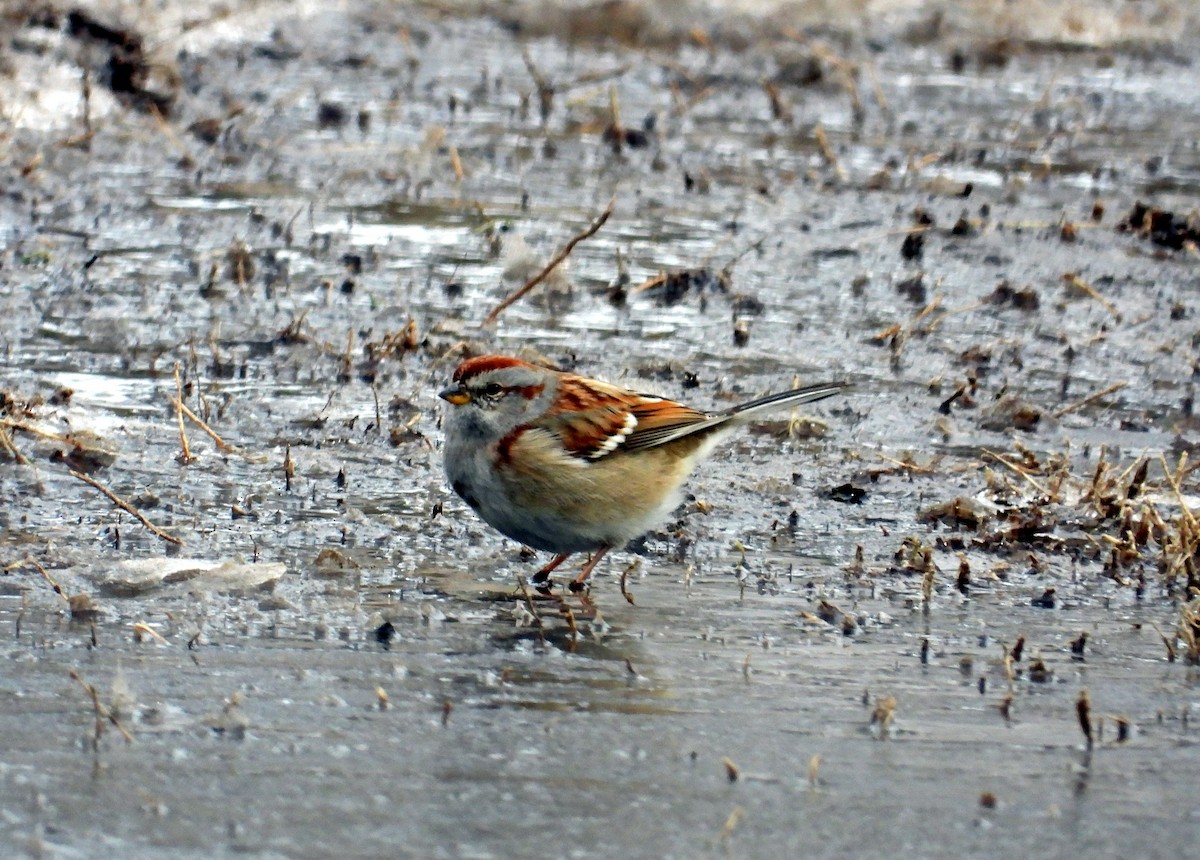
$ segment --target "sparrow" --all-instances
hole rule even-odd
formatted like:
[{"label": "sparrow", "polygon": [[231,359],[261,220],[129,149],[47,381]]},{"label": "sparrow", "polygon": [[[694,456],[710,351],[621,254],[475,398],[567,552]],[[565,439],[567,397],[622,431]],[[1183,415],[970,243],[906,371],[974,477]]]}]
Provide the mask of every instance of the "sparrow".
[{"label": "sparrow", "polygon": [[834,382],[811,385],[762,397],[718,412],[704,412],[674,401],[500,355],[481,355],[464,360],[453,373],[452,384],[438,395],[450,405],[444,420],[444,469],[451,488],[488,524],[515,541],[556,555],[532,577],[535,583],[546,584],[551,572],[576,553],[592,554],[570,586],[579,591],[604,555],[657,526],[679,505],[682,485],[695,466],[735,429],[769,411],[820,400],[844,392],[849,384]]}]

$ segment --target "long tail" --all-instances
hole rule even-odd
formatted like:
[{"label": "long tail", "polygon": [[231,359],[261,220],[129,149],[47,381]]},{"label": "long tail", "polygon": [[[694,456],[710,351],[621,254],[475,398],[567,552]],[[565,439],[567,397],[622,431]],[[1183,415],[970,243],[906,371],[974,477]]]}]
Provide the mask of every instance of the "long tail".
[{"label": "long tail", "polygon": [[637,441],[626,446],[628,450],[638,450],[657,446],[685,437],[709,431],[726,424],[741,424],[764,412],[824,399],[840,393],[852,387],[850,383],[831,382],[812,385],[766,396],[712,415],[703,420],[671,427],[656,428],[651,431],[639,434]]},{"label": "long tail", "polygon": [[849,383],[838,383],[820,383],[770,395],[736,406],[714,417],[730,419],[736,417],[740,421],[749,419],[762,412],[822,400],[840,393],[852,387]]}]

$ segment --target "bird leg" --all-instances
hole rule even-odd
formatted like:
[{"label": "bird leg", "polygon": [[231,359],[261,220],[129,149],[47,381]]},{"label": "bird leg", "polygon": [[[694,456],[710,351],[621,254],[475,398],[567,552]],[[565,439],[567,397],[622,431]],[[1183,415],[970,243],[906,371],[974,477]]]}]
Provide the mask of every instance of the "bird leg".
[{"label": "bird leg", "polygon": [[607,546],[601,546],[585,565],[568,587],[573,592],[578,592],[583,590],[586,586],[586,582],[595,567],[608,551],[611,548]]},{"label": "bird leg", "polygon": [[548,582],[550,573],[562,564],[572,553],[564,553],[556,556],[533,575],[532,582],[536,584]]}]

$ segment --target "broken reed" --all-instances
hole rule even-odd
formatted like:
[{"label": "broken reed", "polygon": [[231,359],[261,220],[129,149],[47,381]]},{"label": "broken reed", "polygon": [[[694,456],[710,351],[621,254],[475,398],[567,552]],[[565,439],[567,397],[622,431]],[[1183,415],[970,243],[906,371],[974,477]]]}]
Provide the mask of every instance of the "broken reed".
[{"label": "broken reed", "polygon": [[[1045,554],[1056,550],[1052,532],[1060,525],[1082,532],[1105,575],[1119,585],[1145,591],[1147,570],[1158,570],[1160,584],[1169,595],[1182,593],[1187,601],[1200,594],[1200,525],[1182,486],[1200,467],[1183,454],[1172,468],[1161,454],[1155,459],[1143,457],[1119,469],[1107,459],[1107,451],[1102,447],[1089,477],[1072,474],[1069,451],[1041,456],[1016,442],[1015,455],[986,451],[980,465],[986,494],[995,500],[998,511],[987,510],[970,494],[924,508],[918,518],[977,532],[975,544],[987,548],[1018,548],[1036,540]],[[925,549],[916,538],[909,538],[896,553],[896,563],[909,571],[928,575],[929,565],[921,556]],[[959,590],[970,585],[970,569],[963,570],[960,559]],[[904,461],[894,461],[911,474]],[[880,475],[898,470],[872,470]],[[1038,536],[1052,535],[1047,541]]]},{"label": "broken reed", "polygon": [[[986,451],[979,465],[985,490],[931,505],[919,512],[918,519],[976,533],[972,547],[1011,552],[1036,546],[1039,553],[1027,552],[1032,571],[1046,571],[1046,556],[1066,551],[1067,543],[1054,535],[1059,527],[1079,533],[1091,548],[1090,559],[1101,564],[1101,574],[1142,598],[1151,584],[1150,571],[1158,572],[1157,584],[1168,596],[1181,597],[1174,631],[1158,629],[1170,662],[1178,659],[1200,666],[1200,522],[1191,508],[1185,486],[1192,492],[1200,462],[1190,462],[1186,452],[1171,466],[1163,455],[1139,458],[1121,468],[1109,460],[1107,450],[1101,446],[1095,463],[1084,476],[1072,472],[1070,451],[1040,455],[1014,440],[1015,454]],[[968,543],[960,538],[939,538],[932,546],[911,535],[904,538],[885,572],[921,575],[921,601],[927,612],[936,588],[937,567],[932,558],[935,548],[958,550],[959,566],[954,588],[968,596],[973,584],[972,570],[963,551]],[[943,472],[938,457],[919,467],[908,454],[899,459],[880,454],[890,465],[866,471],[872,481],[882,474],[937,475]],[[857,580],[872,576],[859,551],[845,571]],[[1030,603],[1046,609],[1055,606],[1055,588],[1049,587]],[[1081,659],[1086,638],[1072,642],[1073,659]],[[978,497],[990,497],[993,505],[981,504]]]}]

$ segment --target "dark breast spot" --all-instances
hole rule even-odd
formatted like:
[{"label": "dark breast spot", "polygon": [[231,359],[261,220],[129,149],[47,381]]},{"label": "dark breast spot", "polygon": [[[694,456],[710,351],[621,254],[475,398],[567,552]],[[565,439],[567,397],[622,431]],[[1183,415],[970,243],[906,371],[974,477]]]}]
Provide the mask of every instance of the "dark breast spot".
[{"label": "dark breast spot", "polygon": [[453,491],[458,495],[473,509],[478,510],[479,506],[479,502],[462,481],[454,481],[452,484]]}]

